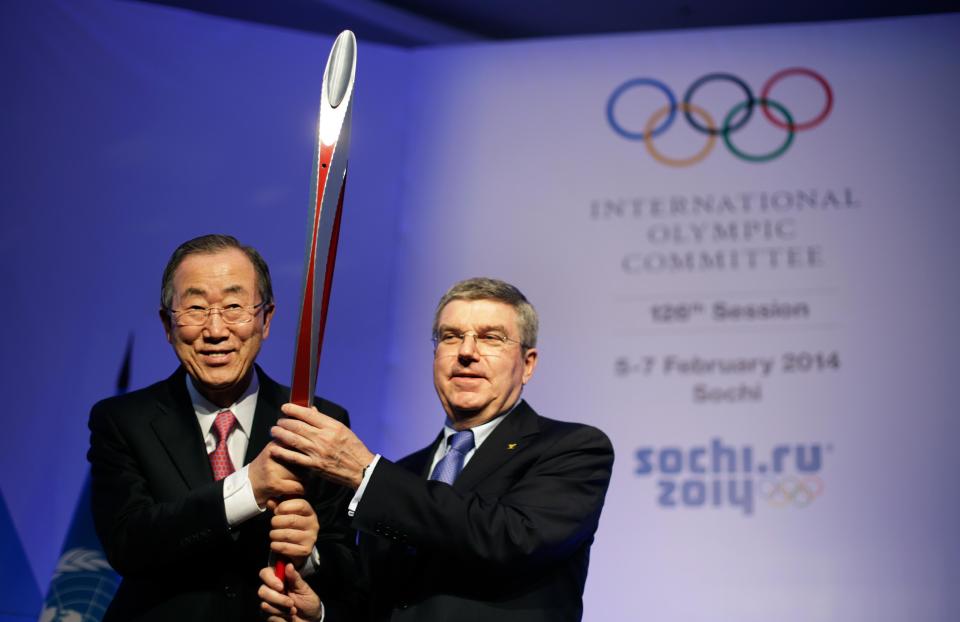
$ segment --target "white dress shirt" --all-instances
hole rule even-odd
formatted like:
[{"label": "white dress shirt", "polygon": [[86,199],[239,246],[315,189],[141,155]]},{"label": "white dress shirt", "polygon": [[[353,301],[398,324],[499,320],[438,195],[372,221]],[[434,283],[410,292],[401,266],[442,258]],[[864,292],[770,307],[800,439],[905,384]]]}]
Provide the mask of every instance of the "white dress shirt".
[{"label": "white dress shirt", "polygon": [[187,388],[204,440],[208,455],[216,449],[217,437],[213,429],[213,425],[218,413],[227,409],[233,413],[237,422],[227,439],[228,453],[236,471],[224,479],[223,494],[227,521],[231,528],[237,526],[264,511],[257,504],[248,475],[248,466],[243,463],[252,430],[252,425],[256,408],[259,386],[255,372],[249,386],[236,402],[227,408],[220,408],[212,403],[199,393],[188,375],[186,379]]}]

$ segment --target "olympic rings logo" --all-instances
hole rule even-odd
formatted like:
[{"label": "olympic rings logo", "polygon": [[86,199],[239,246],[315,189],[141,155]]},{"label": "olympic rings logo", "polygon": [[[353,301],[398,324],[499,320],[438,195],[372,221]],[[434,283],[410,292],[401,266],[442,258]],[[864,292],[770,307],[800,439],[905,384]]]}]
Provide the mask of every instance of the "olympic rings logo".
[{"label": "olympic rings logo", "polygon": [[783,507],[789,505],[796,507],[805,507],[809,505],[823,492],[824,486],[822,479],[816,476],[808,476],[801,478],[793,476],[788,476],[780,480],[765,478],[759,482],[759,496],[765,500],[771,505],[778,507]]},{"label": "olympic rings logo", "polygon": [[[607,120],[616,133],[626,139],[643,142],[650,155],[660,163],[675,167],[690,166],[703,160],[713,149],[719,136],[733,155],[744,161],[758,163],[771,161],[783,155],[793,143],[795,134],[820,125],[830,114],[833,104],[833,94],[830,84],[819,73],[807,68],[795,67],[778,71],[764,83],[758,99],[744,80],[732,74],[719,72],[705,75],[693,82],[685,92],[682,102],[678,103],[674,94],[666,84],[656,79],[643,77],[629,80],[617,87],[609,97],[606,107]],[[784,105],[770,96],[775,85],[784,78],[795,75],[808,77],[816,82],[825,94],[825,104],[818,114],[804,121],[797,121]],[[653,87],[665,95],[668,103],[650,115],[641,132],[624,127],[616,117],[617,102],[626,92],[639,87]],[[731,136],[744,127],[751,119],[758,104],[767,121],[786,132],[783,142],[770,152],[761,154],[748,153],[734,144]],[[679,109],[688,123],[698,133],[706,135],[706,142],[699,152],[685,158],[674,158],[663,154],[654,144],[654,139],[664,133],[675,121]],[[706,84],[715,81],[728,81],[743,91],[744,99],[729,110],[718,127],[712,115],[705,109],[692,102],[695,92]]]}]

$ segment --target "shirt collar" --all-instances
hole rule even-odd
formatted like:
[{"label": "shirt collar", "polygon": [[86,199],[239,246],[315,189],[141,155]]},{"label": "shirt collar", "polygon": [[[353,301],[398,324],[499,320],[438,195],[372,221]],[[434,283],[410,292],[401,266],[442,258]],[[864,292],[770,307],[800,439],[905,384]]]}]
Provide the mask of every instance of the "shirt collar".
[{"label": "shirt collar", "polygon": [[[468,429],[473,430],[474,440],[474,449],[478,448],[482,443],[505,418],[508,415],[513,412],[520,402],[519,398],[516,403],[508,410],[502,414],[484,423]],[[448,443],[448,439],[458,431],[450,426],[449,417],[445,421],[443,429],[443,446],[445,447]]]},{"label": "shirt collar", "polygon": [[208,433],[215,419],[216,414],[224,410],[230,410],[237,419],[237,424],[249,438],[252,428],[252,424],[256,407],[259,387],[258,374],[254,372],[249,386],[235,403],[226,408],[222,408],[214,404],[204,397],[196,388],[190,376],[186,375],[186,385],[193,407],[205,436]]}]

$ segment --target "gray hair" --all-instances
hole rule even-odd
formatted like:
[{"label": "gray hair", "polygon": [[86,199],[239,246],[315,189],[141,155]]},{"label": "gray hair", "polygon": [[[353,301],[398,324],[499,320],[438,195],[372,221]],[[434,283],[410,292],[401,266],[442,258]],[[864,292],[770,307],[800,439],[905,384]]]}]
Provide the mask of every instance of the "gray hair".
[{"label": "gray hair", "polygon": [[432,328],[433,337],[438,337],[438,329],[439,317],[444,307],[453,300],[491,300],[504,303],[514,308],[516,312],[522,347],[527,349],[536,347],[539,325],[538,314],[532,305],[518,288],[502,280],[484,277],[477,277],[460,281],[452,286],[441,298],[436,307]]},{"label": "gray hair", "polygon": [[256,249],[242,244],[233,236],[221,234],[208,234],[184,242],[173,252],[163,271],[161,290],[161,306],[165,309],[170,309],[173,301],[174,292],[172,284],[174,273],[187,256],[198,254],[212,254],[231,249],[237,249],[244,253],[253,265],[257,278],[257,286],[261,301],[265,306],[273,303],[273,297],[272,284],[268,265]]}]

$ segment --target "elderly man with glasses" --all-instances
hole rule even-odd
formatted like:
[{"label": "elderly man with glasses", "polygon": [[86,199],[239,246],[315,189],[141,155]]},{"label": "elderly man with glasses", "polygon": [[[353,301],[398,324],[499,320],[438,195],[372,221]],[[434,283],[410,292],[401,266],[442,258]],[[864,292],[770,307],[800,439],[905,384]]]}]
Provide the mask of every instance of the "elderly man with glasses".
[{"label": "elderly man with glasses", "polygon": [[[90,417],[91,441],[92,507],[96,528],[111,564],[124,578],[103,620],[214,621],[261,620],[257,595],[259,570],[266,566],[269,550],[286,556],[301,574],[316,576],[318,588],[335,590],[325,601],[332,607],[351,581],[342,567],[352,568],[354,534],[345,513],[352,491],[330,482],[309,482],[276,459],[269,432],[290,392],[273,381],[254,363],[264,340],[268,338],[274,305],[269,269],[258,252],[227,235],[207,235],[183,243],[172,255],[162,276],[160,320],[181,366],[168,378],[149,387],[95,404]],[[332,402],[318,400],[319,407],[346,430],[348,413]],[[307,494],[310,503],[301,498],[281,499]]]},{"label": "elderly man with glasses", "polygon": [[[536,367],[538,318],[533,307],[516,287],[502,281],[480,277],[457,283],[439,300],[433,324],[433,379],[445,416],[443,430],[429,446],[395,463],[373,453],[344,425],[319,411],[288,404],[272,436],[281,446],[276,457],[355,490],[349,509],[355,528],[360,529],[370,620],[447,621],[580,621],[589,553],[611,474],[614,453],[608,438],[595,427],[540,417],[520,396]],[[315,620],[321,598],[293,572],[284,586],[269,572],[261,572],[263,609],[279,619]]]}]

